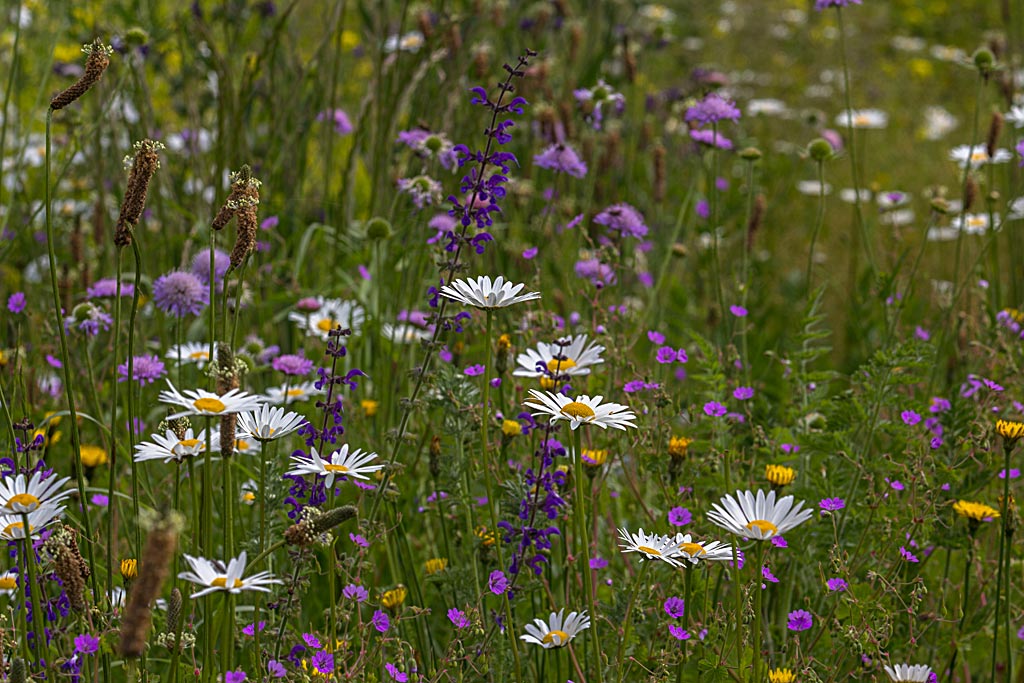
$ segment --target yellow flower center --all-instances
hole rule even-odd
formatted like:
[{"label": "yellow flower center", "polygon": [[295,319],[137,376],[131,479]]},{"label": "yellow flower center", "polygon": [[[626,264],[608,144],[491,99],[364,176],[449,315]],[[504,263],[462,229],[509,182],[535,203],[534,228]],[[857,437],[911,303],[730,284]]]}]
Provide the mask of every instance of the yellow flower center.
[{"label": "yellow flower center", "polygon": [[290,389],[286,392],[286,396],[291,397],[303,395],[305,393],[303,389],[299,388]]},{"label": "yellow flower center", "polygon": [[556,384],[555,380],[551,378],[546,376],[539,377],[539,382],[542,389],[548,390],[552,390],[555,388]]},{"label": "yellow flower center", "polygon": [[560,639],[557,644],[562,645],[567,643],[569,638],[567,633],[565,631],[557,630],[552,630],[543,637],[542,642],[547,643],[553,643],[556,636]]},{"label": "yellow flower center", "polygon": [[646,546],[637,546],[637,550],[644,553],[657,556],[661,556],[662,554],[661,552],[653,548]]},{"label": "yellow flower center", "polygon": [[92,445],[83,445],[80,449],[81,462],[86,467],[95,467],[108,463],[108,458],[105,449]]},{"label": "yellow flower center", "polygon": [[[213,580],[211,584],[213,587],[226,588],[227,586],[227,577],[218,577]],[[245,584],[237,578],[233,580],[232,588],[240,588]]]},{"label": "yellow flower center", "polygon": [[226,409],[226,405],[218,399],[214,398],[201,398],[193,402],[195,409],[203,412],[216,413],[221,413]]},{"label": "yellow flower center", "polygon": [[208,360],[209,356],[209,351],[195,351],[190,354],[190,359],[195,360]]},{"label": "yellow flower center", "polygon": [[981,227],[986,224],[987,220],[984,216],[978,215],[968,216],[967,221],[968,226],[973,228],[977,227]]},{"label": "yellow flower center", "polygon": [[4,576],[0,578],[0,590],[14,590],[17,586],[17,580],[16,576]]},{"label": "yellow flower center", "polygon": [[196,448],[196,446],[200,446],[201,448],[205,448],[205,444],[204,444],[198,439],[192,438],[194,439],[187,439],[179,441],[178,446],[188,449]]},{"label": "yellow flower center", "polygon": [[323,332],[330,332],[336,325],[336,321],[332,319],[328,318],[323,318],[316,325],[319,330]]},{"label": "yellow flower center", "polygon": [[562,414],[570,418],[585,419],[595,418],[595,411],[588,405],[584,403],[574,401],[567,404],[561,408]]},{"label": "yellow flower center", "polygon": [[870,117],[864,114],[859,114],[853,117],[853,127],[864,126],[869,125],[871,121]]},{"label": "yellow flower center", "polygon": [[988,157],[986,150],[980,150],[972,152],[970,159],[973,162],[979,162],[986,161]]},{"label": "yellow flower center", "polygon": [[255,501],[256,497],[254,493],[250,491],[246,491],[242,497],[245,502],[251,502]]},{"label": "yellow flower center", "polygon": [[244,440],[240,439],[236,441],[235,446],[237,451],[244,451],[248,450],[250,446],[248,442]]},{"label": "yellow flower center", "polygon": [[547,367],[550,372],[556,375],[566,371],[577,366],[576,362],[570,358],[553,358],[547,362]]},{"label": "yellow flower center", "polygon": [[329,472],[339,472],[344,473],[349,471],[349,468],[343,465],[329,464],[324,464],[324,469]]},{"label": "yellow flower center", "polygon": [[753,530],[755,527],[760,530],[762,534],[769,534],[773,535],[778,533],[778,528],[772,522],[765,520],[753,520],[746,525],[746,529]]},{"label": "yellow flower center", "polygon": [[41,501],[34,495],[27,493],[19,493],[10,498],[4,506],[13,510],[15,505],[21,505],[27,507],[35,507],[39,505]]},{"label": "yellow flower center", "polygon": [[[13,535],[14,530],[23,529],[24,527],[23,523],[19,521],[7,525],[0,533],[0,535]],[[29,530],[29,534],[35,528],[30,525]]]},{"label": "yellow flower center", "polygon": [[706,554],[706,550],[698,543],[684,543],[679,546],[680,550],[692,556]]}]

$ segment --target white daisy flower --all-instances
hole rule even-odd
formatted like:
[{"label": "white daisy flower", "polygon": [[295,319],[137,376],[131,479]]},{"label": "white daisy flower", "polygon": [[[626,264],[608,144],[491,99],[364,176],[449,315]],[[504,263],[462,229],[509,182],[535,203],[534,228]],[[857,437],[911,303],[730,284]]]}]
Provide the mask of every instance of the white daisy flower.
[{"label": "white daisy flower", "polygon": [[901,682],[907,682],[924,683],[929,680],[932,672],[931,667],[924,665],[913,665],[901,664],[893,666],[884,665],[884,669],[890,678],[894,683]]},{"label": "white daisy flower", "polygon": [[626,528],[618,529],[621,541],[620,547],[624,553],[633,552],[640,553],[644,558],[654,560],[661,560],[675,567],[680,567],[682,555],[679,542],[669,535],[647,534],[641,527],[637,533],[629,532]]},{"label": "white daisy flower", "polygon": [[772,98],[765,98],[761,99],[752,99],[747,104],[747,115],[750,116],[764,115],[769,116],[781,116],[788,113],[788,107],[780,100]]},{"label": "white daisy flower", "polygon": [[14,595],[16,593],[18,586],[18,573],[11,571],[7,571],[0,575],[0,594],[10,596]]},{"label": "white daisy flower", "polygon": [[172,346],[165,355],[165,358],[177,362],[180,357],[181,364],[195,364],[201,370],[210,359],[209,349],[209,345],[196,342],[189,342],[184,344]]},{"label": "white daisy flower", "polygon": [[963,218],[963,230],[966,235],[981,235],[988,231],[990,224],[989,218],[987,214],[966,214]]},{"label": "white daisy flower", "polygon": [[1024,106],[1014,105],[1004,117],[1006,121],[1014,125],[1015,128],[1024,128]]},{"label": "white daisy flower", "polygon": [[161,391],[158,399],[162,402],[181,406],[186,409],[168,417],[168,419],[175,419],[180,417],[197,415],[206,416],[217,416],[254,410],[264,403],[265,399],[260,396],[250,394],[239,389],[233,389],[223,395],[219,395],[202,389],[180,391],[167,379],[170,390]]},{"label": "white daisy flower", "polygon": [[410,344],[425,340],[431,339],[433,334],[432,330],[405,323],[401,323],[393,325],[389,323],[383,323],[381,327],[381,335],[394,343]]},{"label": "white daisy flower", "polygon": [[284,385],[267,389],[266,393],[268,402],[275,405],[286,405],[294,402],[307,400],[315,396],[321,395],[325,393],[322,389],[317,389],[314,381],[307,381],[296,385]]},{"label": "white daisy flower", "polygon": [[244,590],[271,591],[266,585],[283,583],[273,578],[269,571],[258,572],[249,577],[244,577],[247,555],[244,550],[237,558],[232,558],[226,566],[220,561],[211,561],[201,557],[193,557],[187,554],[183,555],[193,570],[180,573],[177,577],[206,587],[190,596],[196,598],[218,591],[226,591],[233,594],[237,594]]},{"label": "white daisy flower", "polygon": [[[166,463],[172,461],[182,462],[185,458],[198,456],[206,451],[206,431],[202,430],[197,437],[192,428],[187,428],[183,438],[179,438],[173,430],[167,429],[164,435],[152,434],[152,442],[142,442],[136,445],[135,462],[143,462],[149,460],[162,460]],[[213,432],[211,436],[212,450],[217,450],[219,446],[219,433]]]},{"label": "white daisy flower", "polygon": [[442,286],[440,292],[442,296],[459,302],[465,305],[485,309],[502,308],[523,302],[542,298],[538,291],[520,295],[519,293],[526,285],[522,283],[513,285],[510,281],[506,281],[503,276],[498,276],[493,282],[488,275],[475,278],[454,280],[451,284]]},{"label": "white daisy flower", "polygon": [[[603,363],[601,354],[606,348],[594,342],[589,343],[586,334],[564,338],[553,344],[539,342],[536,349],[528,349],[516,357],[517,366],[512,375],[526,377],[559,378],[590,374],[592,366]],[[546,370],[539,369],[542,365]]]},{"label": "white daisy flower", "polygon": [[261,452],[262,448],[262,443],[258,440],[247,438],[240,436],[235,440],[234,447],[234,453],[241,455],[253,455]]},{"label": "white daisy flower", "polygon": [[240,438],[244,436],[260,442],[265,442],[278,439],[294,432],[307,421],[303,416],[294,412],[285,412],[284,408],[264,404],[256,410],[238,414],[236,435]]},{"label": "white daisy flower", "polygon": [[[855,188],[844,188],[840,190],[838,195],[841,200],[847,203],[853,204],[857,202],[858,192]],[[866,188],[859,189],[859,198],[861,202],[868,202],[871,200],[872,194],[871,190]]]},{"label": "white daisy flower", "polygon": [[1008,213],[1005,220],[1019,220],[1024,219],[1024,197],[1018,197],[1008,202]]},{"label": "white daisy flower", "polygon": [[8,514],[27,513],[48,506],[56,507],[73,492],[69,489],[61,490],[71,477],[60,478],[52,475],[43,480],[43,474],[37,470],[28,480],[24,474],[19,474],[14,477],[6,477],[0,480],[0,514]]},{"label": "white daisy flower", "polygon": [[350,453],[348,444],[344,444],[339,450],[333,452],[326,460],[321,457],[315,447],[311,448],[309,458],[294,455],[291,462],[295,466],[286,474],[302,476],[312,474],[326,477],[326,484],[328,488],[332,487],[336,476],[340,475],[362,479],[368,479],[367,474],[383,469],[385,464],[368,464],[379,456],[374,452],[366,453],[357,448]]},{"label": "white daisy flower", "polygon": [[940,106],[928,106],[924,112],[924,122],[922,128],[922,133],[925,139],[930,140],[938,140],[944,137],[954,130],[958,125],[958,119],[947,110]]},{"label": "white daisy flower", "polygon": [[551,612],[547,621],[535,617],[532,624],[525,625],[526,634],[519,636],[521,640],[539,645],[546,649],[565,646],[577,635],[582,631],[590,627],[590,619],[585,612],[571,612],[563,620],[564,608],[557,613]]},{"label": "white daisy flower", "polygon": [[627,406],[611,402],[602,404],[603,397],[599,395],[592,398],[587,395],[580,395],[573,400],[561,394],[530,389],[531,397],[525,400],[524,404],[537,410],[532,415],[551,415],[551,423],[561,419],[568,420],[573,431],[582,424],[592,424],[603,429],[609,427],[624,430],[628,427],[636,427],[634,421],[637,417]]},{"label": "white daisy flower", "polygon": [[413,52],[417,52],[425,43],[424,35],[418,31],[412,31],[400,36],[396,34],[389,36],[384,43],[384,52],[391,53],[396,51]]},{"label": "white daisy flower", "polygon": [[365,317],[364,309],[357,302],[345,300],[316,297],[319,307],[316,311],[308,312],[293,311],[289,313],[288,319],[296,323],[298,328],[306,331],[308,336],[315,336],[325,341],[329,339],[329,332],[334,328],[351,329],[353,333],[357,333],[362,325]]},{"label": "white daisy flower", "polygon": [[758,490],[756,495],[750,491],[737,491],[735,497],[728,495],[721,497],[721,504],[715,503],[712,511],[708,513],[708,519],[717,525],[741,537],[759,540],[767,540],[777,535],[782,534],[808,520],[813,514],[812,509],[802,509],[805,502],[801,501],[794,504],[794,497],[790,494],[776,501],[776,491],[765,492]]},{"label": "white daisy flower", "polygon": [[908,225],[914,222],[916,215],[912,208],[906,208],[904,209],[898,209],[884,212],[880,215],[879,220],[880,224],[894,226],[899,226]]},{"label": "white daisy flower", "polygon": [[959,231],[954,227],[945,226],[947,227],[933,227],[928,230],[926,236],[926,240],[931,242],[952,241],[958,238]]},{"label": "white daisy flower", "polygon": [[732,547],[719,541],[713,541],[705,543],[700,543],[693,540],[690,534],[677,533],[674,540],[678,544],[679,558],[687,560],[693,564],[703,561],[731,561],[733,557]]},{"label": "white daisy flower", "polygon": [[[28,537],[35,539],[43,529],[61,516],[63,507],[46,504],[28,513]],[[26,537],[22,515],[0,515],[0,539],[9,541],[22,539]]]},{"label": "white daisy flower", "polygon": [[984,144],[977,144],[975,145],[959,145],[951,150],[949,156],[951,160],[955,162],[962,168],[969,164],[973,169],[986,164],[1007,163],[1012,157],[1011,153],[1007,150],[1002,148],[995,150],[994,154],[990,157]]},{"label": "white daisy flower", "polygon": [[803,180],[797,182],[796,185],[797,191],[804,195],[817,196],[823,194],[827,195],[831,193],[833,187],[826,182],[823,187],[820,182],[816,180]]},{"label": "white daisy flower", "polygon": [[886,127],[888,123],[888,115],[883,111],[876,109],[865,109],[857,110],[846,110],[836,117],[836,125],[844,127],[851,127],[859,129],[882,129]]}]

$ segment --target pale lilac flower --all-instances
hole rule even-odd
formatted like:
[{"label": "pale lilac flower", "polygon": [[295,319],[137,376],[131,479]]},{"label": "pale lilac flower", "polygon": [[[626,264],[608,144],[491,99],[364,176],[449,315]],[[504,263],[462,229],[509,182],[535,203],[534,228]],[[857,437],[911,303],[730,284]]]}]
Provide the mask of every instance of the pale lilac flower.
[{"label": "pale lilac flower", "polygon": [[548,147],[533,159],[535,165],[543,168],[561,172],[576,178],[581,178],[585,176],[588,169],[586,164],[571,146],[561,143],[557,143]]},{"label": "pale lilac flower", "polygon": [[736,305],[731,305],[729,308],[732,314],[737,317],[746,317],[748,314],[748,310],[742,306]]},{"label": "pale lilac flower", "polygon": [[618,203],[607,208],[595,216],[594,223],[606,226],[610,229],[617,232],[624,237],[630,237],[641,238],[647,235],[648,229],[640,212],[632,206],[626,203]]},{"label": "pale lilac flower", "polygon": [[297,354],[285,354],[275,357],[271,364],[274,370],[278,371],[290,376],[307,376],[312,370],[314,365],[313,361]]},{"label": "pale lilac flower", "polygon": [[722,97],[718,92],[711,92],[704,99],[688,109],[684,117],[686,121],[695,121],[702,125],[723,120],[731,120],[736,121],[740,118],[741,112],[730,99]]},{"label": "pale lilac flower", "polygon": [[[142,385],[150,384],[166,375],[166,367],[160,358],[154,355],[147,356],[136,356],[133,360],[132,375],[131,379],[137,381]],[[127,362],[118,366],[118,382],[128,381],[128,364]]]},{"label": "pale lilac flower", "polygon": [[753,388],[741,386],[736,388],[733,392],[733,397],[739,400],[746,400],[751,398],[754,394]]}]

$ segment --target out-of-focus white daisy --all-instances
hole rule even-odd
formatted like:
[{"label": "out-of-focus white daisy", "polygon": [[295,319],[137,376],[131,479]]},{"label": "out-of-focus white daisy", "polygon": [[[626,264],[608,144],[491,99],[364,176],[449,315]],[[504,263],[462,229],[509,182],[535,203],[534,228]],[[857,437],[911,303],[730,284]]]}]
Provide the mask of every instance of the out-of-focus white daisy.
[{"label": "out-of-focus white daisy", "polygon": [[719,541],[713,541],[702,543],[694,541],[690,534],[677,533],[674,539],[678,546],[679,559],[688,561],[693,564],[703,561],[731,561],[733,557],[732,547]]},{"label": "out-of-focus white daisy", "polygon": [[981,144],[972,146],[970,145],[960,145],[953,148],[950,152],[950,159],[955,162],[962,168],[969,164],[973,169],[986,164],[992,164],[1005,163],[1012,159],[1012,155],[1008,150],[1000,148],[995,150],[993,155],[990,157],[985,146]]},{"label": "out-of-focus white daisy", "polygon": [[900,664],[894,666],[884,665],[884,668],[891,681],[895,683],[910,682],[919,683],[924,683],[929,680],[932,673],[931,667],[924,665],[914,665]]},{"label": "out-of-focus white daisy", "polygon": [[[804,195],[815,196],[822,194],[822,185],[816,180],[804,180],[796,182],[797,191]],[[823,194],[827,195],[831,193],[832,189],[831,185],[825,182]]]},{"label": "out-of-focus white daisy", "polygon": [[963,223],[963,230],[966,235],[981,235],[987,232],[990,226],[989,216],[986,214],[967,214],[962,217]]},{"label": "out-of-focus white daisy", "polygon": [[671,24],[675,19],[677,14],[664,5],[651,3],[641,6],[638,11],[640,18],[646,21],[659,24]]},{"label": "out-of-focus white daisy", "polygon": [[876,109],[866,109],[856,110],[843,111],[835,119],[836,125],[844,127],[851,126],[858,129],[882,129],[886,127],[888,123],[888,115],[883,111]]},{"label": "out-of-focus white daisy", "polygon": [[1011,108],[1009,112],[1004,115],[1004,120],[1014,125],[1015,128],[1024,128],[1024,106],[1016,105],[1010,107]]},{"label": "out-of-focus white daisy", "polygon": [[389,324],[391,323],[383,323],[381,327],[381,335],[394,343],[409,344],[431,339],[433,334],[432,330],[420,327],[407,323]]},{"label": "out-of-focus white daisy", "polygon": [[[28,518],[28,537],[33,539],[37,538],[43,529],[61,516],[64,507],[49,505],[44,505],[27,514]],[[22,515],[0,515],[0,539],[9,541],[23,539],[26,535]]]},{"label": "out-of-focus white daisy", "polygon": [[895,49],[906,52],[921,52],[927,47],[927,43],[923,38],[908,36],[895,36],[890,40],[890,45]]},{"label": "out-of-focus white daisy", "polygon": [[909,202],[910,196],[908,193],[900,191],[888,191],[877,194],[876,200],[879,206],[883,210],[888,210],[900,207]]},{"label": "out-of-focus white daisy", "polygon": [[288,471],[289,475],[303,476],[309,474],[326,477],[325,485],[329,488],[333,486],[335,478],[340,475],[362,479],[368,479],[367,474],[383,469],[385,464],[369,464],[379,456],[374,452],[367,453],[358,448],[349,453],[349,444],[344,444],[340,449],[333,452],[325,459],[320,456],[315,447],[310,448],[310,457],[293,456],[291,460],[293,468]]},{"label": "out-of-focus white daisy", "polygon": [[307,381],[296,385],[283,385],[279,387],[274,387],[268,388],[266,392],[268,401],[272,404],[277,405],[286,405],[294,402],[307,400],[313,397],[324,394],[324,390],[316,389],[316,381]]},{"label": "out-of-focus white daisy", "polygon": [[1008,220],[1019,220],[1024,219],[1024,196],[1011,200],[1008,205],[1008,212],[1006,218]]},{"label": "out-of-focus white daisy", "polygon": [[329,338],[329,332],[334,328],[351,329],[353,333],[358,333],[364,321],[365,315],[364,309],[357,302],[345,300],[316,297],[317,309],[305,312],[295,311],[289,312],[288,319],[296,323],[298,328],[306,331],[307,335],[317,337],[325,341]]},{"label": "out-of-focus white daisy", "polygon": [[[852,188],[844,188],[840,190],[838,195],[840,200],[851,204],[856,203],[858,195],[857,189]],[[872,194],[871,190],[862,187],[859,192],[860,202],[867,202],[871,200]]]},{"label": "out-of-focus white daisy", "polygon": [[881,224],[893,226],[899,226],[908,225],[914,222],[916,216],[913,209],[908,208],[906,209],[899,209],[885,212],[880,215],[879,220]]},{"label": "out-of-focus white daisy", "polygon": [[204,416],[217,416],[254,410],[264,403],[265,399],[260,396],[250,394],[239,389],[233,389],[222,395],[214,393],[201,389],[180,391],[167,379],[170,389],[160,392],[158,399],[162,402],[180,406],[186,409],[167,417],[173,419],[185,416],[199,415]]},{"label": "out-of-focus white daisy", "polygon": [[0,575],[0,595],[12,596],[16,593],[18,586],[18,573],[11,571],[7,571]]},{"label": "out-of-focus white daisy", "polygon": [[563,620],[564,608],[557,613],[551,612],[547,621],[536,617],[532,623],[525,626],[526,634],[519,637],[526,642],[539,645],[546,649],[562,647],[569,643],[576,635],[590,627],[590,619],[585,612],[570,612]]},{"label": "out-of-focus white daisy", "polygon": [[933,45],[929,51],[932,57],[941,61],[952,62],[963,62],[968,59],[968,55],[963,49],[951,46],[939,45]]},{"label": "out-of-focus white daisy", "polygon": [[252,455],[260,453],[262,449],[262,443],[255,439],[250,438],[244,435],[240,435],[235,439],[234,448],[234,453],[241,455]]},{"label": "out-of-focus white daisy", "polygon": [[42,472],[37,471],[30,478],[26,478],[25,474],[19,474],[13,477],[6,477],[0,480],[0,514],[8,514],[27,513],[48,506],[56,507],[73,492],[69,489],[63,489],[64,485],[69,481],[70,477],[60,478],[56,476],[50,476],[44,479]]},{"label": "out-of-focus white daisy", "polygon": [[[179,438],[173,430],[167,429],[164,435],[152,434],[152,442],[142,442],[136,445],[135,462],[141,462],[158,459],[166,462],[175,461],[180,462],[189,457],[194,457],[206,452],[206,430],[201,431],[196,437],[192,428],[187,428],[183,438]],[[217,450],[219,446],[219,435],[216,431],[211,434],[212,450]]]},{"label": "out-of-focus white daisy", "polygon": [[209,344],[205,345],[197,342],[190,342],[177,346],[172,346],[165,355],[165,358],[177,362],[180,356],[181,364],[196,364],[199,369],[203,368],[209,360]]},{"label": "out-of-focus white daisy", "polygon": [[641,528],[635,533],[629,531],[625,528],[618,529],[621,542],[620,547],[624,553],[635,552],[641,555],[641,559],[660,560],[675,567],[681,566],[680,560],[682,556],[680,549],[680,542],[670,535],[648,534]]},{"label": "out-of-focus white daisy", "polygon": [[261,442],[271,441],[295,432],[307,420],[301,415],[294,412],[285,412],[284,408],[265,404],[256,410],[238,414],[236,436],[245,437]]},{"label": "out-of-focus white daisy", "polygon": [[[603,363],[601,354],[606,348],[594,342],[589,343],[586,334],[559,340],[559,343],[550,344],[539,342],[536,349],[529,349],[518,355],[516,360],[517,366],[513,373],[514,376],[557,378],[569,377],[590,374],[592,366]],[[537,369],[542,366],[545,370]]]},{"label": "out-of-focus white daisy", "polygon": [[518,294],[526,285],[522,283],[513,285],[510,281],[506,281],[503,276],[499,276],[492,281],[488,275],[475,278],[454,280],[451,284],[442,286],[440,292],[442,296],[476,308],[487,309],[502,308],[523,302],[542,298],[538,292],[529,292],[525,294]]},{"label": "out-of-focus white daisy", "polygon": [[957,118],[947,110],[940,106],[928,106],[924,112],[924,120],[921,133],[926,140],[938,140],[946,136],[958,126],[959,122]]},{"label": "out-of-focus white daisy", "polygon": [[256,502],[257,493],[259,490],[258,484],[254,480],[250,479],[242,483],[240,490],[240,502],[241,502],[247,505],[252,505]]},{"label": "out-of-focus white daisy", "polygon": [[192,570],[180,573],[177,577],[205,587],[203,589],[192,594],[191,598],[197,598],[214,592],[221,591],[237,594],[244,590],[252,590],[270,592],[268,585],[282,583],[265,570],[248,577],[244,577],[247,559],[247,555],[244,550],[238,557],[230,560],[227,565],[217,560],[212,561],[202,557],[195,557],[185,554],[184,556]]},{"label": "out-of-focus white daisy", "polygon": [[389,53],[399,51],[415,53],[423,46],[425,41],[424,36],[420,31],[412,31],[399,36],[397,34],[389,36],[385,41],[384,46],[384,51]]},{"label": "out-of-focus white daisy", "polygon": [[625,405],[610,402],[602,403],[603,396],[578,395],[574,400],[561,394],[530,389],[530,397],[524,401],[524,405],[534,409],[534,415],[550,415],[552,423],[558,420],[568,420],[573,431],[583,424],[595,425],[603,429],[609,427],[624,430],[628,427],[637,427],[634,422],[636,415]]},{"label": "out-of-focus white daisy", "polygon": [[788,113],[788,108],[783,101],[772,98],[765,98],[761,99],[752,99],[747,104],[747,116],[763,115],[768,116],[782,116]]},{"label": "out-of-focus white daisy", "polygon": [[765,492],[760,490],[755,494],[750,491],[737,491],[735,497],[728,495],[722,497],[720,503],[713,504],[713,510],[706,515],[710,521],[739,536],[759,540],[767,540],[777,535],[782,534],[804,522],[812,516],[812,509],[803,509],[804,501],[794,502],[794,497],[790,494],[776,501],[776,491]]}]

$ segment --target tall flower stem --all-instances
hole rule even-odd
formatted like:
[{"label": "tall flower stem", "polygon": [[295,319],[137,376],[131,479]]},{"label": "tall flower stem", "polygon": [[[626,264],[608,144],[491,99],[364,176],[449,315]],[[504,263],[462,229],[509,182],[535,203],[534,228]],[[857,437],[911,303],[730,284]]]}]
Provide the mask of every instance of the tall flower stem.
[{"label": "tall flower stem", "polygon": [[961,613],[954,639],[954,648],[947,669],[948,680],[952,683],[954,679],[954,669],[960,646],[960,640],[967,614],[970,589],[970,572],[975,550],[974,546],[976,529],[972,529],[969,535],[969,542],[968,553],[964,569],[963,588],[961,606]]},{"label": "tall flower stem", "polygon": [[[110,442],[108,495],[109,506],[115,504],[114,490],[117,477],[117,439],[118,383],[116,373],[116,366],[121,357],[120,344],[122,277],[122,249],[115,246],[115,298],[113,304],[113,353],[115,374],[111,389]],[[108,596],[112,595],[113,579],[114,514],[108,514],[106,521],[106,557],[107,569],[106,592]]]},{"label": "tall flower stem", "polygon": [[[70,358],[61,307],[57,275],[55,247],[51,208],[51,134],[52,110],[48,108],[45,121],[44,208],[47,241],[48,263],[55,321],[59,336],[61,355],[64,372],[65,393],[68,404],[72,448],[76,462],[80,460],[81,446],[77,412],[74,397],[74,376],[71,369]],[[83,467],[75,467],[76,478],[79,500],[83,505],[86,500]],[[83,511],[81,518],[86,539],[93,539],[90,517],[87,511]],[[90,572],[90,584],[95,604],[99,599],[96,572]],[[87,566],[95,567],[93,543],[85,543]],[[28,529],[26,520],[26,534]]]},{"label": "tall flower stem", "polygon": [[[624,619],[623,630],[623,635],[619,643],[617,654],[617,682],[622,683],[625,671],[624,660],[625,649],[630,633],[632,611],[636,601],[639,592],[644,582],[648,568],[654,560],[644,561],[634,581],[633,589],[631,593]],[[597,643],[596,632],[591,640]],[[595,620],[592,615],[592,622]]]},{"label": "tall flower stem", "polygon": [[[135,269],[132,303],[129,315],[128,340],[127,348],[128,356],[127,360],[129,384],[127,391],[128,402],[127,411],[128,422],[127,427],[129,442],[129,454],[134,453],[135,439],[135,414],[132,399],[131,383],[134,376],[134,332],[138,309],[138,299],[141,287],[141,273],[142,267],[140,251],[137,238],[131,240]],[[140,519],[140,509],[138,485],[139,479],[138,464],[131,454],[129,458],[131,464],[133,508],[136,520]],[[137,554],[142,552],[142,525],[136,522],[135,530]],[[138,389],[141,403],[141,382]]]},{"label": "tall flower stem", "polygon": [[580,429],[575,429],[574,434],[574,475],[576,486],[576,502],[574,506],[574,511],[579,535],[582,565],[581,569],[591,621],[592,635],[589,639],[592,644],[595,671],[594,678],[598,683],[602,682],[602,665],[599,633],[599,618],[596,611],[593,582],[593,572],[590,566],[590,545],[588,537],[585,511],[586,507],[586,499],[584,485],[585,475],[582,457],[582,434]]},{"label": "tall flower stem", "polygon": [[755,604],[754,608],[753,643],[752,677],[750,679],[752,683],[758,683],[762,682],[761,665],[761,656],[763,605],[762,570],[765,557],[765,543],[763,541],[757,543],[757,563],[752,568],[754,575]]},{"label": "tall flower stem", "polygon": [[36,577],[36,556],[32,541],[31,530],[27,513],[21,513],[24,537],[23,541],[25,562],[32,604],[32,623],[31,627],[35,636],[35,653],[37,663],[45,662],[51,664],[43,619],[43,603]]},{"label": "tall flower stem", "polygon": [[[1010,557],[1012,553],[1012,543],[1006,543],[1010,540],[1012,532],[1008,530],[1010,515],[1010,498],[1009,494],[1010,466],[1010,460],[1014,442],[1009,440],[1004,440],[1003,448],[1004,452],[1003,491],[1001,510],[1001,529],[999,543],[999,558],[997,572],[991,664],[991,681],[996,681],[997,654],[999,646],[1000,610],[1001,597],[1004,585],[1004,573],[1009,571]],[[1005,607],[1008,616],[1010,609],[1010,587],[1007,581],[1006,590],[1007,603]],[[1007,665],[1008,677],[1011,672],[1012,652],[1007,648]]]},{"label": "tall flower stem", "polygon": [[813,265],[815,246],[824,222],[826,204],[824,178],[824,160],[817,160],[817,177],[819,185],[819,204],[814,227],[812,233],[808,252],[805,281],[807,285],[808,300],[813,298],[813,289],[812,285]]}]

